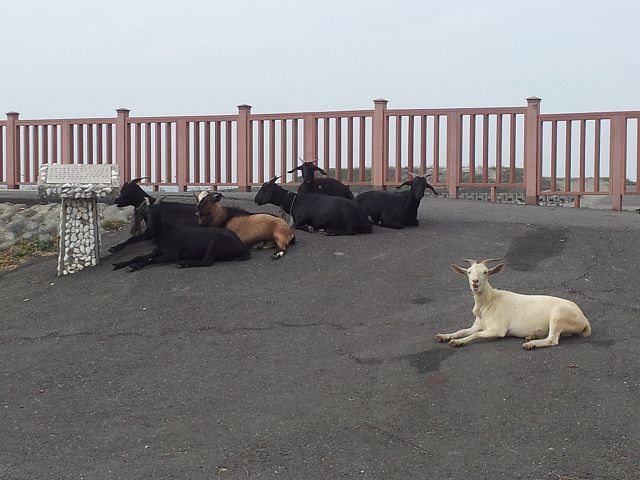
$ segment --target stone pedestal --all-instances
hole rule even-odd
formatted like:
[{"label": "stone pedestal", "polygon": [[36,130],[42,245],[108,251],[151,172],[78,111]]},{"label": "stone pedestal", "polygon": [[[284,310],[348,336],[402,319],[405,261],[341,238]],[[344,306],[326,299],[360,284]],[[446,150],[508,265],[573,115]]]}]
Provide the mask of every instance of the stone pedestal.
[{"label": "stone pedestal", "polygon": [[98,198],[103,198],[117,194],[119,187],[119,168],[115,165],[67,165],[53,164],[40,167],[38,185],[39,195],[62,200],[60,223],[60,248],[57,271],[57,275],[67,275],[98,264],[100,256],[100,242],[99,219],[97,205]]}]

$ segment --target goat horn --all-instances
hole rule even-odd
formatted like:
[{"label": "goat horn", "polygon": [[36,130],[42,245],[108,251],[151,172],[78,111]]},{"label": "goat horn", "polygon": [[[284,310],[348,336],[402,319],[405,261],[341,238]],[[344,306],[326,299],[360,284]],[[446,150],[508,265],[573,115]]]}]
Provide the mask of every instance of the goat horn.
[{"label": "goat horn", "polygon": [[481,261],[480,263],[485,264],[485,265],[490,262],[493,262],[502,261],[502,258],[498,258],[494,259],[486,259]]},{"label": "goat horn", "polygon": [[148,176],[146,177],[139,177],[131,180],[130,183],[134,183],[136,184],[140,182],[142,180],[148,180],[152,178]]},{"label": "goat horn", "polygon": [[161,197],[156,200],[155,205],[157,205],[161,202],[167,197],[165,196],[163,196]]},{"label": "goat horn", "polygon": [[268,183],[275,183],[275,181],[279,179],[282,176],[275,176],[271,179],[270,179]]}]

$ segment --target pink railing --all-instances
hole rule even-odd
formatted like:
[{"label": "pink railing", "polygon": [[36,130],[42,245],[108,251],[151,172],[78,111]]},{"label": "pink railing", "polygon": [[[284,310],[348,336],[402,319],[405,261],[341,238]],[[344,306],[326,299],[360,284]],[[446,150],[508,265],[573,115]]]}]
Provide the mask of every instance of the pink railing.
[{"label": "pink railing", "polygon": [[398,185],[406,178],[405,172],[431,173],[434,185],[447,188],[449,197],[456,198],[462,189],[485,189],[494,201],[499,190],[525,192],[527,203],[536,204],[540,195],[558,195],[574,197],[578,206],[583,195],[610,195],[613,209],[621,209],[623,196],[640,194],[637,173],[640,169],[640,111],[560,114],[539,114],[540,99],[531,97],[525,107],[436,109],[387,109],[387,100],[376,99],[372,110],[286,113],[276,114],[252,114],[250,105],[240,105],[236,115],[160,117],[130,117],[128,109],[119,109],[115,118],[21,120],[16,112],[8,112],[6,121],[0,121],[0,183],[12,188],[36,183],[39,165],[55,162],[85,164],[118,163],[123,179],[147,177],[146,184],[154,188],[173,187],[183,191],[190,187],[236,187],[244,192],[275,176],[281,176],[280,183],[291,185],[298,181],[298,175],[285,173],[298,164],[298,158],[313,159],[332,176],[352,186],[368,186],[377,189]]}]

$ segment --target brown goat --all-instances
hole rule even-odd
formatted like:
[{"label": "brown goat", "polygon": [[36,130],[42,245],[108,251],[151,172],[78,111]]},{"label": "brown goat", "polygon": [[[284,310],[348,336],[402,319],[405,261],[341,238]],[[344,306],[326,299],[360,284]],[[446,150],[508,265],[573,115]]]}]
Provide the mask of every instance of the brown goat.
[{"label": "brown goat", "polygon": [[222,194],[217,192],[200,192],[200,194],[194,194],[198,200],[197,211],[199,225],[222,227],[234,231],[245,245],[250,246],[265,242],[274,243],[278,251],[271,256],[272,259],[278,259],[284,255],[287,247],[295,242],[295,236],[293,231],[283,219],[269,214],[251,213],[236,207],[227,207],[220,204]]}]

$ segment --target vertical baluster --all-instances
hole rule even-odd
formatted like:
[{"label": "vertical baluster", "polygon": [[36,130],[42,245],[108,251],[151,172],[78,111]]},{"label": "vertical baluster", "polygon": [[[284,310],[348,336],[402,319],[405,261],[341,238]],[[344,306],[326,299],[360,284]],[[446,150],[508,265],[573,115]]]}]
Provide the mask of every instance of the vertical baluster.
[{"label": "vertical baluster", "polygon": [[103,147],[103,124],[97,124],[96,127],[96,164],[102,164],[106,162],[104,162]]},{"label": "vertical baluster", "polygon": [[353,166],[354,154],[353,121],[353,117],[349,115],[347,122],[347,182],[353,182]]},{"label": "vertical baluster", "polygon": [[113,154],[113,145],[112,124],[106,124],[106,162],[104,163],[112,164],[114,163]]},{"label": "vertical baluster", "polygon": [[141,148],[142,150],[141,131],[141,123],[135,123],[135,176],[132,171],[132,176],[139,177],[143,176],[142,171]]},{"label": "vertical baluster", "polygon": [[408,137],[407,160],[407,167],[409,172],[414,173],[414,116],[410,115],[408,118]]},{"label": "vertical baluster", "polygon": [[489,143],[488,139],[489,135],[489,115],[484,113],[483,118],[482,126],[483,130],[483,145],[482,156],[483,154],[482,181],[484,183],[488,183],[488,153]]},{"label": "vertical baluster", "polygon": [[419,174],[423,176],[426,172],[427,166],[426,167],[427,151],[427,115],[421,116],[420,133],[420,161]]},{"label": "vertical baluster", "polygon": [[298,119],[293,119],[292,122],[292,163],[294,166],[297,165],[299,154],[298,131],[299,133],[298,123]]},{"label": "vertical baluster", "polygon": [[335,178],[339,180],[341,179],[341,159],[342,149],[341,134],[342,120],[340,117],[336,117],[335,122]]},{"label": "vertical baluster", "polygon": [[[264,120],[258,120],[258,159],[259,175],[261,179],[261,183],[265,181],[263,177],[264,172],[265,156],[265,148],[264,141],[265,143],[264,132]],[[269,180],[275,176],[274,170],[274,166],[270,164],[268,170]]]},{"label": "vertical baluster", "polygon": [[[287,120],[283,119],[280,121],[281,133],[280,143],[281,147],[281,170],[284,174],[287,170],[287,126],[286,121]],[[297,159],[293,158],[292,160],[292,164],[295,165]]]},{"label": "vertical baluster", "polygon": [[[42,164],[48,164],[50,163],[49,140],[48,142],[49,134],[49,125],[44,125],[42,129]],[[0,149],[1,151],[1,144]],[[1,170],[1,164],[0,167]]]},{"label": "vertical baluster", "polygon": [[196,183],[200,183],[201,178],[200,171],[200,155],[201,151],[200,146],[200,122],[193,122],[194,128],[194,138],[193,142],[194,146],[194,170],[193,181]]},{"label": "vertical baluster", "polygon": [[226,180],[227,184],[232,182],[232,155],[231,157],[232,149],[232,132],[231,128],[232,124],[230,121],[227,121],[225,130],[226,136],[225,152],[226,154]]},{"label": "vertical baluster", "polygon": [[152,136],[151,127],[151,123],[145,123],[144,135],[145,141],[145,170],[144,175],[147,177],[151,177],[148,181],[153,181],[152,171],[151,164],[151,150]]},{"label": "vertical baluster", "polygon": [[601,119],[595,119],[594,140],[594,191],[599,193],[600,189],[600,175],[601,145]]},{"label": "vertical baluster", "polygon": [[636,192],[640,192],[640,115],[636,120]]},{"label": "vertical baluster", "polygon": [[475,183],[475,168],[476,146],[476,115],[472,114],[470,117],[469,131],[470,129],[469,138],[469,180],[467,180],[471,183]]},{"label": "vertical baluster", "polygon": [[162,183],[162,133],[161,122],[156,122],[154,131],[155,147],[155,161],[154,184],[154,190],[158,192],[160,183]]},{"label": "vertical baluster", "polygon": [[211,122],[208,121],[204,123],[204,183],[211,183]]},{"label": "vertical baluster", "polygon": [[253,120],[247,120],[247,165],[248,187],[249,187],[247,191],[250,191],[251,187],[254,182],[254,147]]},{"label": "vertical baluster", "polygon": [[164,171],[165,175],[164,182],[168,184],[172,183],[173,178],[172,169],[173,156],[172,147],[172,123],[168,121],[165,125],[165,169]]},{"label": "vertical baluster", "polygon": [[[84,124],[77,124],[77,164],[84,164],[85,157],[84,152]],[[73,142],[72,145],[72,150],[73,148]]]},{"label": "vertical baluster", "polygon": [[[283,118],[280,122],[280,161],[284,168],[283,172],[287,170],[287,121]],[[295,166],[296,160],[295,158],[292,158],[292,166]]]},{"label": "vertical baluster", "polygon": [[329,166],[329,154],[330,132],[330,119],[325,117],[324,122],[323,135],[324,139],[323,158],[323,167],[327,174],[330,175]]},{"label": "vertical baluster", "polygon": [[498,114],[496,118],[496,183],[502,183],[502,145],[502,114]]},{"label": "vertical baluster", "polygon": [[365,182],[365,173],[366,167],[365,163],[366,155],[366,117],[360,117],[359,126],[359,177],[359,182]]},{"label": "vertical baluster", "polygon": [[440,167],[439,163],[440,153],[440,116],[435,114],[434,118],[433,141],[433,180],[435,183],[439,183],[440,179],[439,171]]},{"label": "vertical baluster", "polygon": [[[269,120],[269,158],[270,164],[273,164],[275,170],[275,138],[275,120]],[[281,182],[286,184],[286,169],[282,171],[282,165],[281,167],[281,173],[282,177]]]},{"label": "vertical baluster", "polygon": [[60,157],[58,151],[58,125],[52,125],[51,134],[52,143],[51,148],[52,151],[51,156],[51,163],[60,163]]},{"label": "vertical baluster", "polygon": [[36,125],[34,127],[32,139],[33,162],[33,166],[34,178],[31,180],[35,182],[37,179],[37,174],[41,161],[39,153],[39,132],[40,126]]},{"label": "vertical baluster", "polygon": [[516,115],[511,113],[510,118],[510,164],[509,183],[516,183]]},{"label": "vertical baluster", "polygon": [[31,134],[31,128],[28,124],[23,127],[23,140],[24,170],[23,169],[24,177],[25,178],[21,179],[22,182],[30,182],[31,169],[30,142],[29,142]]},{"label": "vertical baluster", "polygon": [[6,129],[4,126],[0,125],[0,181],[6,181],[4,173],[4,132]]},{"label": "vertical baluster", "polygon": [[400,182],[401,180],[402,143],[402,116],[396,116],[396,130],[395,145],[396,149],[395,156],[395,182]]},{"label": "vertical baluster", "polygon": [[585,157],[586,141],[585,143],[586,127],[586,120],[582,119],[580,123],[580,142],[579,147],[580,151],[579,156],[580,160],[579,171],[579,191],[584,193],[585,189],[585,178],[586,174]]},{"label": "vertical baluster", "polygon": [[572,125],[571,121],[565,121],[566,128],[566,132],[565,139],[566,137],[565,152],[565,192],[571,191],[571,143]]},{"label": "vertical baluster", "polygon": [[215,183],[218,184],[222,182],[221,167],[221,122],[217,121],[215,124],[214,154],[215,176]]},{"label": "vertical baluster", "polygon": [[553,120],[552,123],[551,149],[551,190],[555,193],[557,190],[557,148],[558,144],[557,133],[557,121]]},{"label": "vertical baluster", "polygon": [[93,134],[94,124],[87,124],[87,164],[94,164],[94,145]]}]

